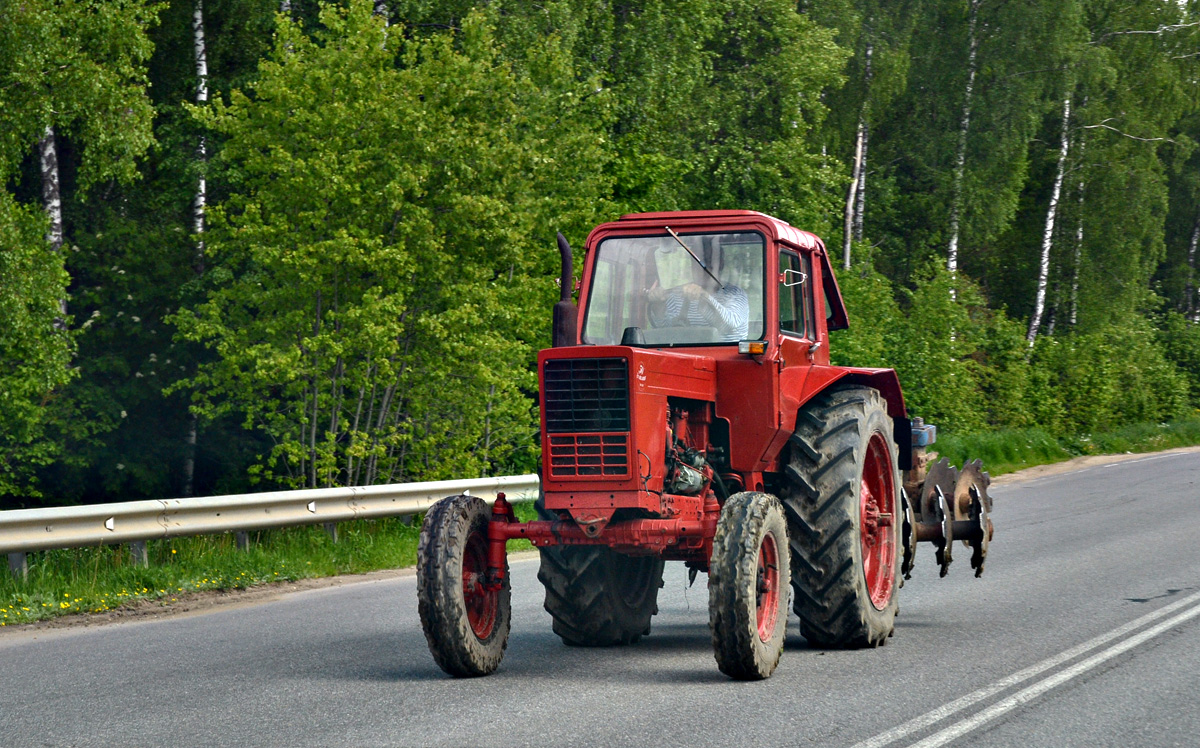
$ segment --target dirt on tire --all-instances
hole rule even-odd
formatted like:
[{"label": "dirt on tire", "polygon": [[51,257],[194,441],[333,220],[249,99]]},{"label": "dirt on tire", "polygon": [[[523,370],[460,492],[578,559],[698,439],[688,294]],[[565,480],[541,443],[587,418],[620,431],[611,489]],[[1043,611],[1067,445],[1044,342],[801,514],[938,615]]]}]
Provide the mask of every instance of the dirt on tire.
[{"label": "dirt on tire", "polygon": [[[898,494],[896,447],[892,439],[892,421],[877,389],[851,385],[823,393],[801,408],[790,447],[781,499],[787,515],[791,543],[792,583],[795,593],[794,608],[801,621],[801,633],[815,646],[837,648],[870,647],[884,644],[893,631],[897,608],[895,574],[900,561],[893,558],[891,591],[886,603],[878,607],[872,601],[864,571],[861,536],[860,490],[868,446],[874,433],[886,435],[893,491]],[[899,496],[894,496],[892,506],[900,507]],[[899,522],[892,522],[893,533],[898,531]]]},{"label": "dirt on tire", "polygon": [[[716,532],[709,568],[709,600],[710,628],[716,661],[721,672],[737,680],[761,680],[770,676],[776,668],[782,654],[788,618],[787,601],[789,578],[787,527],[783,510],[777,498],[769,494],[745,491],[731,496],[723,506]],[[774,593],[764,583],[761,555],[765,552],[772,553]],[[760,611],[760,600],[771,607]]]},{"label": "dirt on tire", "polygon": [[[554,631],[567,645],[593,647],[633,644],[651,631],[651,618],[657,613],[657,594],[663,583],[664,560],[657,556],[627,556],[604,546],[562,546],[540,547],[541,561],[538,577],[545,589],[544,608],[552,615]],[[539,498],[535,505],[540,519],[558,519],[544,508],[543,500]]]},{"label": "dirt on tire", "polygon": [[[473,594],[468,596],[466,578],[473,545],[482,535],[484,552],[481,566],[478,562],[471,568],[486,569],[487,530],[491,515],[491,508],[480,498],[462,495],[447,498],[437,503],[427,514],[420,533],[417,570],[418,610],[424,633],[433,658],[445,672],[458,677],[472,677],[490,674],[498,668],[507,644],[511,620],[511,592],[507,564],[501,589],[492,593],[483,592],[483,578],[471,582]],[[473,601],[478,597],[484,600],[484,611],[479,613]]]}]

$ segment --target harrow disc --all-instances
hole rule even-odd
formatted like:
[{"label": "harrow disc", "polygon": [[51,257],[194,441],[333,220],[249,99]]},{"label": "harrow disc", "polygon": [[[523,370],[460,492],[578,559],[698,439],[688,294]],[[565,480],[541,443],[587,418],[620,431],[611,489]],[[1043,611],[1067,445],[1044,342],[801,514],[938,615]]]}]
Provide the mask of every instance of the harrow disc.
[{"label": "harrow disc", "polygon": [[904,580],[911,578],[911,572],[915,563],[917,541],[917,519],[906,489],[901,488],[902,519],[901,536],[903,554],[901,568],[902,576],[899,581],[900,586],[903,586]]},{"label": "harrow disc", "polygon": [[936,521],[940,522],[942,530],[942,538],[935,542],[935,555],[939,568],[939,577],[945,577],[952,562],[953,522],[952,511],[946,496],[940,486],[936,486],[935,491],[937,502],[937,507],[935,517]]},{"label": "harrow disc", "polygon": [[959,470],[951,465],[947,458],[942,458],[929,469],[922,487],[915,509],[918,514],[918,521],[922,523],[930,523],[941,522],[941,518],[938,513],[939,505],[938,493],[946,497],[953,497],[959,477]]},{"label": "harrow disc", "polygon": [[971,564],[977,578],[982,575],[988,548],[994,529],[989,515],[992,509],[992,502],[986,491],[990,483],[990,475],[983,471],[981,460],[977,459],[964,465],[956,483],[954,493],[954,509],[957,519],[968,520],[975,526],[969,538],[964,540],[964,545],[972,549]]}]

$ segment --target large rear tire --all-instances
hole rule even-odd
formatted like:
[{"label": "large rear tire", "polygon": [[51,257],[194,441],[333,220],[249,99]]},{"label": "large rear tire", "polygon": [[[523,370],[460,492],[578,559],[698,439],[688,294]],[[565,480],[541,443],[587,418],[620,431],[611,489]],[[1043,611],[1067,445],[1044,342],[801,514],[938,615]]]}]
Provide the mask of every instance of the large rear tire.
[{"label": "large rear tire", "polygon": [[[538,577],[545,587],[545,608],[553,617],[553,631],[568,645],[593,647],[631,644],[650,632],[652,616],[657,613],[657,594],[663,583],[663,558],[655,556],[627,556],[604,546],[550,546],[540,548],[541,562]],[[541,519],[555,519],[556,515],[545,510],[543,501],[539,499],[535,505]]]},{"label": "large rear tire", "polygon": [[436,662],[446,672],[457,677],[472,677],[490,674],[498,668],[507,644],[511,620],[511,593],[507,569],[500,589],[488,589],[486,585],[488,546],[487,530],[491,509],[479,498],[461,495],[446,498],[434,505],[426,515],[419,538],[417,575],[419,613],[427,643]]},{"label": "large rear tire", "polygon": [[790,530],[794,608],[801,621],[801,631],[811,644],[823,647],[870,647],[882,645],[893,632],[897,605],[896,601],[900,516],[899,479],[892,423],[878,390],[850,385],[820,395],[801,409],[790,445],[783,499]]},{"label": "large rear tire", "polygon": [[710,626],[716,661],[722,672],[737,680],[761,680],[770,676],[777,666],[783,650],[788,614],[789,558],[786,520],[778,499],[766,493],[746,492],[733,495],[724,504],[717,526],[709,569],[709,600]]}]

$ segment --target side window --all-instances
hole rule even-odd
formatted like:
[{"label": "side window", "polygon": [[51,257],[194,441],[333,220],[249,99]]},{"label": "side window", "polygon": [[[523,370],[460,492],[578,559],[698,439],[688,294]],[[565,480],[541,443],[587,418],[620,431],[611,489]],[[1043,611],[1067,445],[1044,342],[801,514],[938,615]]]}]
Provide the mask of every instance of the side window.
[{"label": "side window", "polygon": [[810,258],[806,255],[801,255],[788,251],[782,251],[780,257],[779,302],[781,331],[812,339],[815,334],[812,318],[811,271]]}]

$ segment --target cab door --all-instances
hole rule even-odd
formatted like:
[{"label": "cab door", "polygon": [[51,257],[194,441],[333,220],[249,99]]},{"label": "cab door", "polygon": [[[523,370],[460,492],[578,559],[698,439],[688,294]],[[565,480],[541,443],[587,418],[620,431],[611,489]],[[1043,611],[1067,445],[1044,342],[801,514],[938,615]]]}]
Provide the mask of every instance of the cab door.
[{"label": "cab door", "polygon": [[793,418],[799,407],[806,377],[811,369],[817,349],[817,330],[814,310],[812,253],[783,246],[779,253],[778,298],[780,347],[780,400],[781,414],[790,414]]}]

